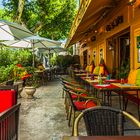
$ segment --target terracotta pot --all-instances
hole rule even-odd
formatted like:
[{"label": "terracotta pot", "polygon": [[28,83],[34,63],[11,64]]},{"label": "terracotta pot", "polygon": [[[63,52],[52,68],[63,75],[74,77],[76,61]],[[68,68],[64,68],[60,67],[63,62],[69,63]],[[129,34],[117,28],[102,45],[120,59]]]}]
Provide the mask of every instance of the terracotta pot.
[{"label": "terracotta pot", "polygon": [[32,99],[34,94],[36,90],[36,88],[35,87],[31,87],[25,86],[25,91],[27,95],[27,98]]}]

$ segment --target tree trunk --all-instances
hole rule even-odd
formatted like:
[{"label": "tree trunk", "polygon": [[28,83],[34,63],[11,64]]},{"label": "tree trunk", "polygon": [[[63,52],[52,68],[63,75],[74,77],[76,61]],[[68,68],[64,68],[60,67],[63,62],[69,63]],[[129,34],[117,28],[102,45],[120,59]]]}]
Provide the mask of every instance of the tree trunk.
[{"label": "tree trunk", "polygon": [[25,0],[19,0],[18,5],[17,13],[16,16],[15,21],[19,23],[21,23],[21,19],[24,7],[25,3]]}]

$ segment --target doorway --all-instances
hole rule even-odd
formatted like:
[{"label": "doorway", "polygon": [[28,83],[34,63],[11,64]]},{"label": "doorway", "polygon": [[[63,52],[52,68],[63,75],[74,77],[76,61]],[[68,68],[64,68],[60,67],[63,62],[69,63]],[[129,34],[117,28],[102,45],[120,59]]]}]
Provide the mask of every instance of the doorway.
[{"label": "doorway", "polygon": [[120,43],[119,47],[120,46],[119,50],[120,54],[119,52],[120,55],[119,58],[119,66],[124,66],[125,64],[130,62],[130,34],[128,33],[126,34],[125,34],[119,37],[119,45]]},{"label": "doorway", "polygon": [[121,76],[127,77],[128,74],[130,70],[130,30],[128,27],[127,29],[113,36],[107,40],[107,57],[109,62],[108,63],[108,67],[110,68],[110,72],[111,72],[114,78],[122,78],[118,74],[122,73],[122,75]]},{"label": "doorway", "polygon": [[118,67],[117,67],[118,69],[117,78],[127,78],[128,76],[128,74],[130,70],[130,33],[127,29],[126,32],[125,32],[121,34],[117,37],[118,43],[118,59],[117,57],[118,63]]}]

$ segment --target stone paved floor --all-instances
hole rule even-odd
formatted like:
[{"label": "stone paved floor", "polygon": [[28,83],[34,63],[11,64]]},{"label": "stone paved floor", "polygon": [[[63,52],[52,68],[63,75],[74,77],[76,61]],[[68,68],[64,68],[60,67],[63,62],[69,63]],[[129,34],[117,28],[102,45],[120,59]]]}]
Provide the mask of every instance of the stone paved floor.
[{"label": "stone paved floor", "polygon": [[71,135],[71,129],[68,127],[65,113],[64,108],[64,102],[62,98],[62,90],[61,85],[59,81],[54,81],[56,82],[51,82],[46,85],[47,86],[42,86],[38,88],[35,94],[35,99],[26,99],[26,96],[23,90],[22,94],[21,94],[24,98],[19,99],[19,102],[21,102],[21,106],[20,123],[20,140],[56,140],[56,136],[58,140],[64,135]]},{"label": "stone paved floor", "polygon": [[[21,104],[20,123],[20,140],[61,140],[62,136],[66,135],[69,136],[71,135],[71,128],[69,128],[67,124],[66,115],[64,109],[64,99],[62,99],[62,88],[60,82],[61,81],[56,80],[52,82],[48,82],[47,85],[39,87],[34,96],[36,97],[33,99],[27,99],[24,90],[23,90],[22,94],[21,94],[23,98],[18,99]],[[133,113],[136,114],[136,106],[132,104],[129,109],[131,112],[133,109]],[[115,107],[118,105],[114,103]],[[140,132],[138,132],[138,135],[140,135]]]}]

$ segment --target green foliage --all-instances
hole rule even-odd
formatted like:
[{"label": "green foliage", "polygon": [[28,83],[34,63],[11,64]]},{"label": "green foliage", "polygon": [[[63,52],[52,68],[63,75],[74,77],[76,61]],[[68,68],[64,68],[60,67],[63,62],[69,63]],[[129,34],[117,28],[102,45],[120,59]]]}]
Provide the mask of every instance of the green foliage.
[{"label": "green foliage", "polygon": [[[0,83],[10,79],[12,79],[16,80],[21,79],[21,77],[25,75],[26,71],[28,72],[26,73],[32,74],[34,71],[32,67],[31,68],[32,64],[32,57],[33,57],[31,52],[28,50],[21,50],[20,48],[20,50],[5,48],[4,47],[0,49]],[[21,68],[17,66],[16,65],[16,64],[20,64],[25,68]],[[38,63],[39,63],[39,60],[36,59],[35,62]]]},{"label": "green foliage", "polygon": [[37,72],[36,74],[35,71],[36,69],[32,67],[26,67],[26,71],[27,70],[30,75],[31,73],[31,76],[30,77],[26,79],[26,81],[25,85],[28,86],[39,87],[41,82],[40,83],[40,79]]},{"label": "green foliage", "polygon": [[30,51],[26,50],[20,50],[22,49],[18,50],[6,48],[2,48],[4,49],[0,49],[0,66],[5,66],[13,64],[17,64],[18,63],[22,64],[22,66],[31,66],[32,64],[32,53]]},{"label": "green foliage", "polygon": [[73,47],[69,47],[68,49],[67,47],[67,52],[69,52],[72,56],[73,52]]},{"label": "green foliage", "polygon": [[50,60],[50,65],[53,66],[57,65],[57,60],[56,62],[57,56],[56,54],[52,56]]},{"label": "green foliage", "polygon": [[117,72],[116,77],[117,79],[121,79],[122,78],[126,79],[128,76],[130,69],[130,61],[128,61],[130,60],[126,61],[122,64],[124,65],[122,65],[118,68],[116,70],[116,74]]},{"label": "green foliage", "polygon": [[31,66],[26,66],[25,68],[28,74],[34,74],[34,71],[37,69]]},{"label": "green foliage", "polygon": [[54,65],[52,66],[57,65],[61,67],[66,67],[64,68],[68,67],[72,64],[80,64],[80,60],[78,55],[70,56],[72,55],[65,55],[67,56],[60,55],[56,56],[56,55],[52,57],[50,61],[51,63],[51,65]]},{"label": "green foliage", "polygon": [[12,21],[11,17],[8,15],[6,15],[6,11],[2,9],[0,9],[0,19],[11,21]]},{"label": "green foliage", "polygon": [[[77,10],[77,1],[75,0],[25,0],[25,3],[23,11],[21,18],[21,22],[25,24],[30,30],[34,32],[38,32],[39,35],[52,39],[59,40],[57,39],[62,39],[66,38],[71,27],[71,25]],[[10,16],[10,18],[14,20],[16,19],[15,15],[17,15],[18,6],[18,2],[14,0],[3,0],[3,2],[5,9],[5,16]]]},{"label": "green foliage", "polygon": [[6,66],[8,67],[2,66],[0,68],[0,83],[11,79],[13,78],[13,73],[14,65],[12,64],[10,65]]},{"label": "green foliage", "polygon": [[64,55],[58,55],[56,58],[56,64],[61,67],[66,68],[70,66],[73,62],[72,61],[72,56],[70,55],[62,56]]}]

